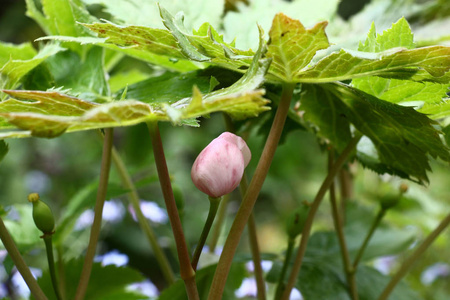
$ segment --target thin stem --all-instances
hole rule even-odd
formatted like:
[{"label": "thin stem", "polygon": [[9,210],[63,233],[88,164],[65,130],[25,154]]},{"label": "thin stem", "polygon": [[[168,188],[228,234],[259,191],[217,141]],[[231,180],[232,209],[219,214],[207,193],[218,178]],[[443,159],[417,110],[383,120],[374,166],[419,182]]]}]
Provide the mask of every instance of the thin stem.
[{"label": "thin stem", "polygon": [[66,299],[66,278],[65,274],[63,258],[62,245],[58,244],[56,249],[57,255],[57,264],[59,279],[59,291],[60,289],[62,299]]},{"label": "thin stem", "polygon": [[227,210],[228,203],[230,196],[229,194],[223,196],[218,209],[216,220],[215,224],[212,230],[210,239],[208,244],[210,253],[214,253],[215,250],[220,236],[221,230],[223,226]]},{"label": "thin stem", "polygon": [[80,279],[75,296],[75,300],[80,300],[84,299],[90,277],[99,236],[101,231],[102,215],[107,189],[111,162],[111,151],[113,143],[113,128],[105,129],[105,136],[103,144],[103,148],[99,183],[94,211],[94,220],[91,229],[89,242],[82,270]]},{"label": "thin stem", "polygon": [[[247,225],[248,229],[249,240],[252,257],[254,268],[254,273],[257,286],[257,296],[258,300],[266,300],[266,289],[262,267],[261,262],[261,258],[258,240],[257,236],[256,223],[253,210],[249,217]],[[247,178],[245,170],[242,179],[240,183],[240,189],[241,195],[243,198],[248,189],[248,183]]]},{"label": "thin stem", "polygon": [[184,281],[187,294],[190,300],[198,300],[199,297],[195,280],[195,272],[191,265],[189,254],[178,211],[174,197],[169,172],[167,166],[162,142],[157,121],[147,123],[152,143],[154,156],[160,183],[166,206],[168,215],[172,228],[175,240],[180,267],[180,273],[181,277]]},{"label": "thin stem", "polygon": [[435,230],[428,235],[428,236],[422,243],[402,264],[400,268],[397,272],[392,278],[378,299],[379,300],[387,300],[390,294],[401,279],[405,276],[408,271],[412,266],[418,259],[428,248],[434,241],[450,223],[450,214],[448,214],[441,222]]},{"label": "thin stem", "polygon": [[278,109],[267,140],[254,175],[247,192],[236,215],[225,244],[214,275],[208,298],[210,300],[221,300],[225,285],[235,252],[239,243],[240,238],[248,220],[268,172],[278,144],[285,122],[293,93],[294,84],[286,84],[283,88],[282,94]]},{"label": "thin stem", "polygon": [[31,293],[36,300],[46,300],[48,299],[45,295],[32,274],[29,268],[25,262],[17,247],[7,229],[1,217],[0,218],[0,238],[4,246],[15,265],[17,269],[22,276],[25,282],[29,288]]},{"label": "thin stem", "polygon": [[45,233],[43,239],[45,243],[45,244],[48,262],[49,267],[49,271],[51,278],[51,280],[53,287],[57,300],[62,300],[61,292],[60,291],[55,268],[53,250],[52,235],[45,235]]},{"label": "thin stem", "polygon": [[295,239],[289,237],[288,241],[288,245],[285,256],[284,261],[281,272],[279,277],[274,299],[276,299],[274,300],[280,299],[285,288],[284,280],[286,276],[287,271],[292,255],[295,243]]},{"label": "thin stem", "polygon": [[130,191],[128,194],[128,198],[135,212],[140,228],[144,233],[149,243],[153,250],[156,259],[160,267],[166,282],[170,285],[175,282],[175,277],[167,257],[163,251],[157,240],[156,235],[142,211],[140,205],[140,199],[136,188],[126,168],[126,167],[117,150],[113,146],[112,153],[112,159],[116,167],[123,184]]},{"label": "thin stem", "polygon": [[375,218],[363,242],[363,243],[359,249],[353,263],[353,268],[356,270],[359,263],[363,255],[366,248],[369,243],[371,238],[377,227],[378,227],[386,212],[386,210],[382,208],[381,208]]},{"label": "thin stem", "polygon": [[[341,252],[344,270],[349,287],[350,295],[353,300],[359,300],[356,283],[355,274],[356,269],[353,268],[347,246],[343,229],[343,223],[336,199],[335,184],[332,182],[329,189],[331,206],[334,225],[338,239]],[[333,149],[329,149],[329,171],[333,167],[334,157],[333,153]]]},{"label": "thin stem", "polygon": [[338,177],[339,181],[340,192],[341,198],[341,202],[340,204],[341,208],[342,223],[345,224],[346,216],[346,209],[347,203],[353,196],[353,182],[352,175],[349,170],[342,168],[339,173]]},{"label": "thin stem", "polygon": [[328,171],[328,175],[323,182],[311,206],[303,229],[300,243],[293,267],[285,290],[281,299],[284,300],[288,300],[292,289],[295,284],[297,276],[300,271],[307,244],[310,234],[315,215],[325,194],[333,182],[336,175],[344,163],[353,151],[361,137],[359,134],[352,139],[335,162],[332,168]]},{"label": "thin stem", "polygon": [[210,207],[206,222],[205,223],[199,240],[192,258],[191,264],[193,269],[196,270],[201,253],[211,228],[217,212],[222,197],[213,197],[209,196]]}]

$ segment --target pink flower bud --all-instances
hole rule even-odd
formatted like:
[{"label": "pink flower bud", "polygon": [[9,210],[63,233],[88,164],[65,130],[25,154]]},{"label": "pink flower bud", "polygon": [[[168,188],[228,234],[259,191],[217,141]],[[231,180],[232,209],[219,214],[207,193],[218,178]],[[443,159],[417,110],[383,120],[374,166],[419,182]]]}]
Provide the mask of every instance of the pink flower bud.
[{"label": "pink flower bud", "polygon": [[225,132],[211,142],[198,156],[193,165],[191,172],[191,177],[196,187],[203,192],[212,197],[220,197],[233,191],[239,184],[243,175],[244,169],[248,163],[251,157],[250,150],[243,139],[229,132]]}]

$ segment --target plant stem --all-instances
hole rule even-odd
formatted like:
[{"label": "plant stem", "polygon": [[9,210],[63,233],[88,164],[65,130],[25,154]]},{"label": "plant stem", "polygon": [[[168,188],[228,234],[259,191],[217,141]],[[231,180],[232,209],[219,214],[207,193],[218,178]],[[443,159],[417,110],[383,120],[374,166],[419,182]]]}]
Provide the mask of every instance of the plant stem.
[{"label": "plant stem", "polygon": [[220,300],[222,297],[226,281],[236,249],[239,243],[240,238],[248,220],[268,172],[278,144],[285,122],[293,93],[294,84],[284,84],[283,90],[279,106],[263,151],[254,175],[247,192],[236,215],[225,244],[214,275],[208,298],[210,300]]},{"label": "plant stem", "polygon": [[29,268],[25,262],[17,247],[7,229],[1,217],[0,218],[0,238],[4,246],[15,265],[17,269],[22,276],[28,287],[31,293],[36,300],[46,300],[48,299],[45,295],[32,274]]},{"label": "plant stem", "polygon": [[350,171],[344,168],[342,168],[339,173],[338,175],[340,191],[341,199],[340,207],[341,213],[340,211],[342,222],[342,224],[345,224],[346,216],[346,209],[347,203],[353,196],[353,182],[352,175]]},{"label": "plant stem", "polygon": [[57,255],[57,264],[59,279],[59,291],[60,289],[62,299],[66,299],[66,278],[63,259],[62,244],[58,244],[56,249]]},{"label": "plant stem", "polygon": [[295,239],[289,237],[288,242],[288,246],[286,252],[284,261],[281,272],[279,277],[278,284],[276,290],[274,300],[280,299],[285,288],[284,280],[286,276],[287,271],[292,255],[295,243]]},{"label": "plant stem", "polygon": [[212,230],[211,236],[209,240],[209,251],[210,253],[214,253],[216,247],[220,236],[221,231],[225,218],[227,210],[227,206],[230,196],[229,194],[223,196],[218,209],[216,220],[215,224]]},{"label": "plant stem", "polygon": [[94,218],[91,230],[89,242],[82,270],[80,279],[75,296],[75,300],[80,300],[84,299],[90,277],[99,236],[100,234],[102,219],[102,214],[107,190],[111,160],[111,151],[113,143],[113,129],[108,127],[105,131],[105,136],[103,144],[103,148],[101,165],[99,185],[97,192],[96,202],[94,210]]},{"label": "plant stem", "polygon": [[[357,289],[355,275],[356,269],[352,265],[349,254],[347,246],[343,229],[343,223],[338,205],[336,199],[335,185],[333,180],[331,184],[329,189],[331,206],[334,225],[338,239],[341,251],[342,258],[344,270],[349,287],[350,295],[353,300],[359,300]],[[333,149],[329,149],[329,160],[328,165],[330,171],[333,166],[334,160]]]},{"label": "plant stem", "polygon": [[191,264],[193,269],[196,270],[201,253],[211,228],[217,212],[222,197],[213,197],[209,196],[210,207],[206,222],[205,223],[199,240],[192,258]]},{"label": "plant stem", "polygon": [[450,214],[448,214],[440,223],[436,229],[428,235],[428,236],[422,243],[402,264],[400,268],[397,272],[392,278],[378,299],[379,300],[387,300],[390,294],[401,279],[405,276],[408,271],[412,266],[434,241],[450,223]]},{"label": "plant stem", "polygon": [[[262,267],[261,262],[261,258],[258,240],[257,237],[256,223],[253,211],[252,211],[249,217],[247,225],[248,229],[250,247],[251,249],[254,268],[254,273],[257,286],[257,296],[258,300],[266,300],[266,289]],[[242,198],[243,198],[247,191],[248,187],[248,183],[245,170],[240,184],[240,190]]]},{"label": "plant stem", "polygon": [[175,277],[167,257],[163,251],[157,240],[155,233],[143,213],[140,206],[140,199],[136,188],[126,168],[126,167],[117,150],[113,146],[112,153],[112,158],[124,186],[129,189],[128,198],[135,212],[140,227],[146,236],[149,243],[153,250],[156,259],[160,267],[166,282],[170,285],[175,282]]},{"label": "plant stem", "polygon": [[[248,229],[248,234],[254,268],[255,279],[257,286],[257,294],[258,300],[266,300],[266,289],[263,272],[261,264],[261,259],[259,246],[257,236],[256,223],[253,211],[252,211],[249,217],[247,225]],[[245,170],[240,183],[240,190],[241,198],[243,199],[248,189],[248,182]],[[235,133],[234,125],[231,118],[228,114],[225,113],[223,114],[226,126],[227,131]]]},{"label": "plant stem", "polygon": [[45,235],[44,233],[43,239],[45,243],[46,250],[49,268],[49,272],[50,274],[53,287],[57,300],[62,300],[62,297],[59,288],[59,286],[56,274],[54,260],[53,250],[52,235]]},{"label": "plant stem", "polygon": [[356,146],[361,137],[358,133],[349,143],[335,162],[332,168],[328,171],[328,175],[323,182],[311,206],[303,229],[300,243],[294,263],[286,288],[281,299],[284,300],[288,300],[292,289],[294,287],[296,279],[301,268],[302,262],[306,249],[307,244],[310,234],[315,215],[325,194],[333,182],[336,175],[352,152]]},{"label": "plant stem", "polygon": [[358,265],[371,238],[377,227],[378,227],[386,212],[386,210],[382,208],[381,207],[373,222],[363,242],[363,243],[359,249],[353,263],[353,269],[355,269],[356,270]]},{"label": "plant stem", "polygon": [[189,254],[178,211],[174,197],[169,172],[167,166],[162,142],[157,122],[147,122],[148,126],[153,148],[153,152],[162,191],[164,197],[168,215],[172,228],[175,240],[180,267],[180,273],[181,277],[184,281],[187,294],[190,300],[198,300],[199,297],[195,280],[195,272],[191,265]]}]

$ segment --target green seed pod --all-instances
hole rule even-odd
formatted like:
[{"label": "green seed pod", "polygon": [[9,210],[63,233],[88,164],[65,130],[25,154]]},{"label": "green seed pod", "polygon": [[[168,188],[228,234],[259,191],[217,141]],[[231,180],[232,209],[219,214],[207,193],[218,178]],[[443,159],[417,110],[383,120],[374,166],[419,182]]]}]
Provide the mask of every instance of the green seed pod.
[{"label": "green seed pod", "polygon": [[40,200],[38,193],[33,193],[28,196],[28,201],[33,204],[33,217],[36,227],[40,230],[45,234],[50,234],[53,232],[55,225],[55,220],[52,212],[49,206]]},{"label": "green seed pod", "polygon": [[288,216],[286,224],[286,231],[290,239],[294,239],[295,238],[302,233],[303,228],[309,212],[309,205],[305,202],[304,202],[292,213]]},{"label": "green seed pod", "polygon": [[402,183],[399,187],[399,193],[390,192],[385,195],[381,197],[380,202],[382,209],[387,210],[394,207],[398,204],[401,199],[403,194],[407,192],[408,188],[408,186],[404,183]]}]

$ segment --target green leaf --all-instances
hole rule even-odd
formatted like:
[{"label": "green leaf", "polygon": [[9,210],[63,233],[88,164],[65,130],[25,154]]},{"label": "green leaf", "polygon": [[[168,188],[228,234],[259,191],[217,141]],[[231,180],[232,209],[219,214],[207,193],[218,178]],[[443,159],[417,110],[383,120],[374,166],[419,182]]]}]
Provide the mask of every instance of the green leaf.
[{"label": "green leaf", "polygon": [[85,100],[103,102],[102,98],[109,96],[110,92],[103,63],[104,57],[104,49],[100,47],[91,47],[84,56],[83,60],[76,52],[68,51],[60,52],[52,57],[48,58],[46,62],[51,72],[55,78],[55,85],[70,89],[70,94],[75,95]]},{"label": "green leaf", "polygon": [[342,151],[352,138],[349,121],[345,115],[345,106],[332,92],[315,85],[311,85],[303,84],[302,89],[301,96],[298,102],[300,104],[298,111],[300,114],[304,111],[303,119],[309,124],[317,136],[331,143],[338,151]]},{"label": "green leaf", "polygon": [[450,47],[438,46],[427,47],[415,49],[396,48],[378,53],[372,53],[357,51],[346,50],[342,49],[325,57],[313,66],[297,73],[294,78],[295,82],[320,83],[345,80],[368,76],[378,76],[419,80],[411,76],[421,69],[426,71],[426,76],[421,76],[420,80],[435,81],[439,82],[442,77],[448,78],[447,74],[450,70]]},{"label": "green leaf", "polygon": [[32,215],[32,205],[29,203],[25,203],[26,201],[24,198],[24,204],[15,204],[14,207],[18,214],[18,219],[14,220],[4,219],[5,225],[9,232],[14,238],[15,243],[17,244],[19,248],[26,248],[42,243],[40,237],[42,233],[36,226],[33,220]]},{"label": "green leaf", "polygon": [[[335,84],[331,90],[346,106],[345,117],[363,134],[370,138],[377,151],[379,162],[386,166],[389,172],[394,174],[403,173],[414,178],[420,182],[428,182],[426,171],[430,170],[428,155],[448,161],[450,160],[450,155],[446,146],[442,144],[438,131],[433,127],[434,122],[424,115],[411,108],[397,105],[384,101],[342,84]],[[326,85],[323,87],[332,87]]]},{"label": "green leaf", "polygon": [[[364,300],[376,300],[379,296],[388,283],[390,279],[388,276],[383,275],[375,269],[366,266],[362,266],[358,268],[356,275],[357,289],[358,289],[359,299]],[[422,300],[418,293],[413,290],[402,280],[395,288],[392,293],[389,297],[390,300]]]},{"label": "green leaf", "polygon": [[270,60],[261,60],[261,51],[257,51],[252,64],[246,74],[230,87],[214,91],[203,96],[197,88],[193,87],[193,96],[170,104],[166,103],[145,103],[134,100],[124,100],[102,104],[98,104],[62,94],[56,91],[43,92],[37,91],[4,91],[14,98],[0,103],[0,116],[4,117],[9,123],[0,124],[4,128],[10,128],[11,124],[23,130],[18,132],[14,131],[3,132],[0,136],[4,138],[9,137],[23,137],[31,135],[41,137],[55,137],[66,132],[117,126],[128,126],[149,121],[170,121],[176,124],[181,124],[187,120],[218,111],[226,112],[235,118],[245,118],[255,116],[269,108],[265,105],[269,102],[262,97],[264,90],[255,90],[262,82],[270,64]]},{"label": "green leaf", "polygon": [[268,43],[268,48],[267,57],[273,58],[270,73],[278,77],[278,80],[284,82],[293,82],[295,75],[309,63],[318,50],[324,49],[328,48],[329,44],[325,32],[325,28],[328,23],[322,22],[317,24],[312,28],[307,31],[300,21],[292,19],[281,13],[275,16],[271,29],[269,33],[270,39]]},{"label": "green leaf", "polygon": [[[99,263],[94,263],[90,279],[85,298],[87,300],[98,300],[117,299],[116,296],[121,295],[125,299],[143,299],[139,295],[134,292],[127,291],[127,286],[133,283],[143,281],[143,276],[136,270],[126,267],[118,267],[113,265],[103,266]],[[74,299],[77,286],[83,265],[83,259],[69,261],[64,263],[64,272],[66,284],[66,297],[69,299]],[[51,299],[56,299],[54,294],[49,273],[47,269],[38,280],[38,282],[45,294]]]},{"label": "green leaf", "polygon": [[[449,85],[445,84],[430,82],[416,82],[407,80],[389,79],[372,76],[371,77],[359,78],[353,80],[351,85],[380,99],[395,103],[415,104],[420,107],[424,105],[424,113],[430,114],[433,107],[440,107],[442,103],[442,98],[446,97],[446,93]],[[406,20],[402,18],[389,29],[385,31],[380,35],[377,36],[375,26],[373,25],[364,44],[360,43],[359,50],[367,52],[380,52],[397,47],[403,47],[409,49],[414,48],[413,35],[409,26]]]},{"label": "green leaf", "polygon": [[84,25],[93,31],[98,33],[99,38],[87,37],[79,37],[53,36],[43,37],[37,40],[46,40],[50,39],[54,40],[70,42],[75,42],[83,44],[93,44],[124,53],[135,58],[172,70],[181,72],[195,70],[203,66],[185,59],[172,36],[167,30],[150,28],[142,26],[126,26],[124,27],[110,23],[94,23]]},{"label": "green leaf", "polygon": [[300,111],[304,111],[304,119],[312,125],[313,130],[317,130],[319,137],[326,139],[339,149],[346,145],[350,138],[350,123],[364,135],[357,147],[357,156],[364,165],[382,174],[387,173],[423,182],[428,182],[426,172],[430,170],[428,154],[435,158],[439,157],[445,161],[449,161],[450,155],[446,146],[441,143],[440,132],[433,127],[434,122],[424,115],[409,107],[404,107],[378,99],[370,95],[342,84],[331,84],[329,85],[305,85],[302,93]]},{"label": "green leaf", "polygon": [[5,62],[0,69],[1,81],[1,89],[8,89],[15,88],[23,77],[29,72],[41,63],[48,57],[53,55],[64,49],[59,46],[54,44],[47,45],[37,54],[33,53],[31,46],[23,45],[15,46],[2,44],[0,48],[0,54],[4,53],[8,51],[11,55],[6,61],[5,59],[5,55],[0,55],[0,60]]}]

